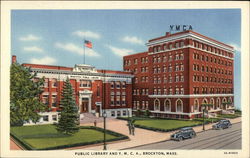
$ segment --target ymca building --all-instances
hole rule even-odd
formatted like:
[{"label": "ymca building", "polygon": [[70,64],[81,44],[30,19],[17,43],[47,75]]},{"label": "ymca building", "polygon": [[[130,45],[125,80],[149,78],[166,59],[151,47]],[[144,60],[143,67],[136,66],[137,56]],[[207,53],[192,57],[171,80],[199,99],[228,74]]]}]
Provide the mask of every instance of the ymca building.
[{"label": "ymca building", "polygon": [[149,109],[152,115],[157,117],[174,118],[181,118],[190,119],[202,116],[203,106],[210,113],[220,113],[235,109],[234,108],[233,79],[234,51],[233,47],[190,30],[171,34],[168,32],[163,36],[149,40],[147,44],[148,50],[144,52],[126,56],[123,58],[124,62],[124,71],[130,72],[134,75],[133,82],[133,87],[132,108],[134,111],[138,109],[143,110]]},{"label": "ymca building", "polygon": [[[147,51],[122,57],[123,63],[124,71],[98,70],[91,65],[77,64],[73,67],[56,66],[32,64],[21,64],[26,67],[30,67],[32,72],[37,74],[38,78],[45,77],[44,90],[40,97],[41,101],[48,106],[50,110],[43,119],[46,120],[49,116],[53,121],[57,121],[57,112],[60,108],[60,102],[63,83],[68,76],[73,88],[76,101],[80,113],[92,113],[101,117],[105,109],[107,117],[130,116],[138,110],[144,111],[149,109],[151,116],[169,118],[181,118],[190,119],[202,116],[202,105],[211,105],[205,108],[211,113],[219,113],[234,109],[233,79],[234,51],[233,47],[200,34],[190,30],[181,32],[170,34],[168,32],[163,36],[149,40],[147,44]],[[16,62],[16,56],[12,56],[12,62]]]}]

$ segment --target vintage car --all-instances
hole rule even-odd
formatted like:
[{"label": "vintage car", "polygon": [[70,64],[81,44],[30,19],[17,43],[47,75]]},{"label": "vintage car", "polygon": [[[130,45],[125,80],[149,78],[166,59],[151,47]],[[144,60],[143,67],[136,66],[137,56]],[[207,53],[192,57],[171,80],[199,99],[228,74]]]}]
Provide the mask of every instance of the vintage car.
[{"label": "vintage car", "polygon": [[180,131],[177,132],[171,135],[171,139],[173,140],[177,140],[180,141],[184,139],[191,138],[192,138],[196,136],[196,132],[192,129],[194,128],[188,127],[184,127],[186,128],[181,128]]},{"label": "vintage car", "polygon": [[218,123],[212,126],[212,129],[221,129],[230,128],[232,125],[230,121],[228,120],[220,120]]}]

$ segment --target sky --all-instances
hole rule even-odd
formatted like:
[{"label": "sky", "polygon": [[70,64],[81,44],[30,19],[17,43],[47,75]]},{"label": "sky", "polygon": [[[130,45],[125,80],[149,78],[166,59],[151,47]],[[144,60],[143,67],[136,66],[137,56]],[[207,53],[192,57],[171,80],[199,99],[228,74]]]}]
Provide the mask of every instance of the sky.
[{"label": "sky", "polygon": [[76,64],[83,64],[84,43],[84,39],[92,42],[93,49],[85,48],[85,64],[89,64],[94,66],[99,69],[122,70],[123,61],[122,56],[147,51],[146,43],[150,39],[165,35],[165,33],[170,31],[169,25],[192,25],[193,31],[197,32],[232,46],[235,48],[234,81],[235,105],[240,108],[240,90],[241,86],[240,78],[241,72],[240,68],[241,50],[241,14],[240,9],[184,9],[172,10],[168,9],[142,10],[83,10],[12,10],[11,15],[11,54],[17,56],[18,63],[28,63],[65,66],[72,67]]}]

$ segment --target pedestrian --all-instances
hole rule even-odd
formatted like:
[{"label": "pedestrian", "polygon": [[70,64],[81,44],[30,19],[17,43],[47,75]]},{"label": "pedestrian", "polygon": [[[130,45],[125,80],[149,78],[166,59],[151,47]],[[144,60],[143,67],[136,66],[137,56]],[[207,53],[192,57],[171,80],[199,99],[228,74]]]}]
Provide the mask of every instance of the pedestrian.
[{"label": "pedestrian", "polygon": [[94,122],[94,126],[96,127],[97,123],[96,119]]},{"label": "pedestrian", "polygon": [[129,135],[131,135],[131,124],[129,120],[127,125],[129,129]]},{"label": "pedestrian", "polygon": [[135,127],[133,123],[131,126],[131,129],[132,135],[135,135]]}]

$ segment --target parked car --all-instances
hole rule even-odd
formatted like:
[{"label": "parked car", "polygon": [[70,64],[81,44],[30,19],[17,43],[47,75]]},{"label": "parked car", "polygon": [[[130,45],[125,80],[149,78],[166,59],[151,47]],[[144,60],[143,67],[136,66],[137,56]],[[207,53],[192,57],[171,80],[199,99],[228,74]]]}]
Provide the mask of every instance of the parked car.
[{"label": "parked car", "polygon": [[212,126],[212,129],[220,129],[231,128],[232,125],[230,121],[228,120],[220,120],[218,123]]},{"label": "parked car", "polygon": [[173,140],[177,140],[180,141],[184,139],[192,138],[196,136],[196,132],[194,131],[192,127],[184,127],[186,128],[181,128],[180,131],[177,132],[171,135],[171,139]]}]

